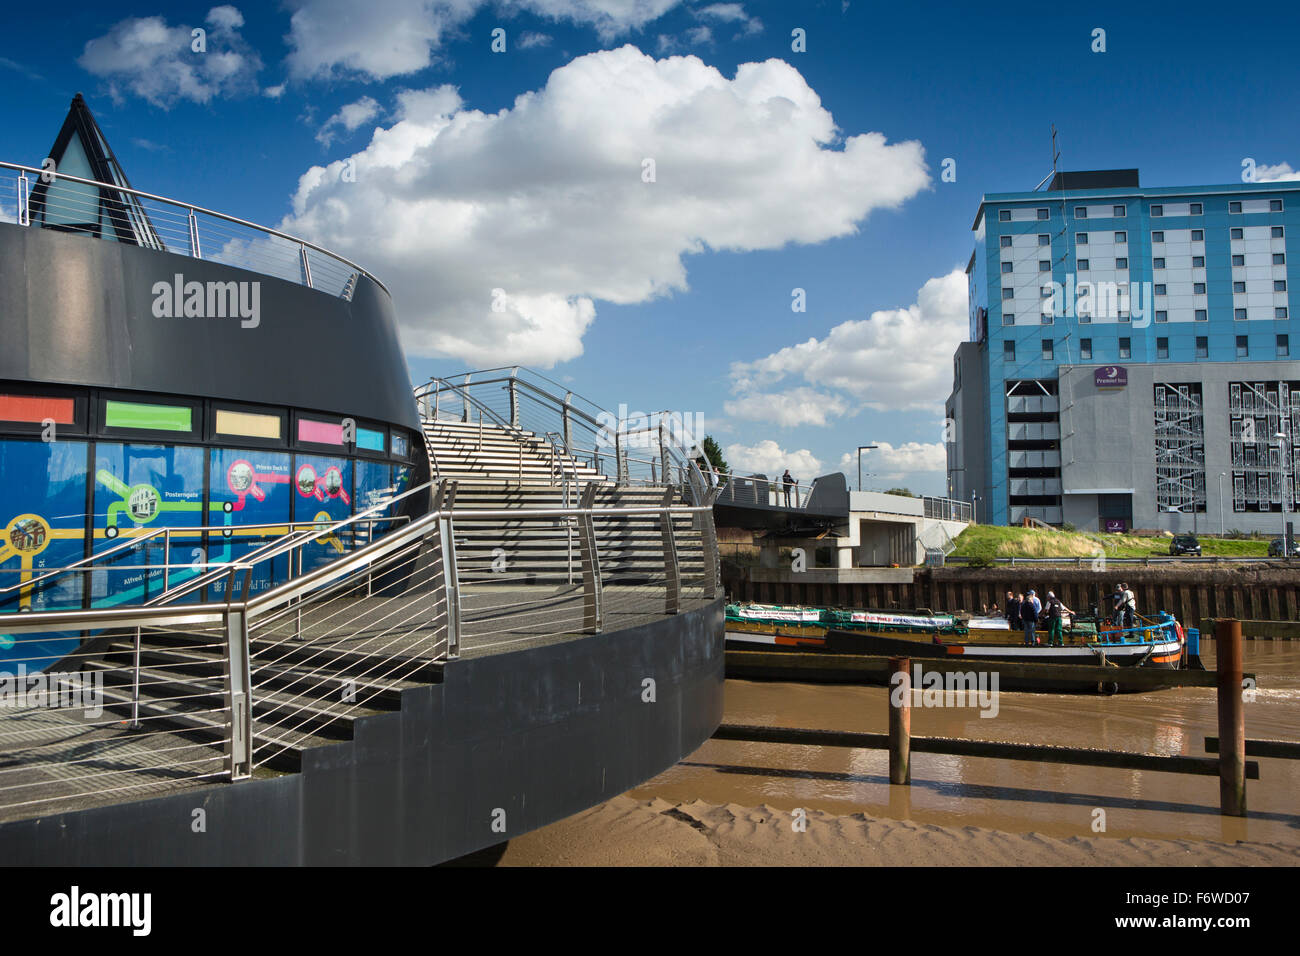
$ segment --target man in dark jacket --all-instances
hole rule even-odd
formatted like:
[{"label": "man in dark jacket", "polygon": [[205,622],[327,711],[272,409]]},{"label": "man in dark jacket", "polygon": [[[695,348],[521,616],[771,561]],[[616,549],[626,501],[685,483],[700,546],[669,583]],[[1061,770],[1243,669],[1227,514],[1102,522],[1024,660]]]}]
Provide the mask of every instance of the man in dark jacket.
[{"label": "man in dark jacket", "polygon": [[1014,629],[1021,627],[1020,614],[1020,599],[1015,596],[1010,590],[1006,594],[1006,600],[1004,608],[1004,615],[1010,627]]},{"label": "man in dark jacket", "polygon": [[1047,594],[1047,613],[1049,628],[1049,645],[1064,646],[1063,622],[1064,615],[1074,613],[1050,590]]}]

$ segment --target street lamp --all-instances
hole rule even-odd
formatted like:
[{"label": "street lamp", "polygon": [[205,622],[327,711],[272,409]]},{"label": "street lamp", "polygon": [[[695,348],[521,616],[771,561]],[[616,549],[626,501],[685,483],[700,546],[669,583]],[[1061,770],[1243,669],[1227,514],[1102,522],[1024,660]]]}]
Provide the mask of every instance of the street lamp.
[{"label": "street lamp", "polygon": [[1221,538],[1225,536],[1224,514],[1223,505],[1224,501],[1223,496],[1223,480],[1226,476],[1226,472],[1221,472],[1218,479],[1219,489],[1221,534]]},{"label": "street lamp", "polygon": [[863,446],[858,446],[857,450],[858,462],[858,491],[862,492],[862,452],[865,450],[874,450],[879,447],[874,444]]}]

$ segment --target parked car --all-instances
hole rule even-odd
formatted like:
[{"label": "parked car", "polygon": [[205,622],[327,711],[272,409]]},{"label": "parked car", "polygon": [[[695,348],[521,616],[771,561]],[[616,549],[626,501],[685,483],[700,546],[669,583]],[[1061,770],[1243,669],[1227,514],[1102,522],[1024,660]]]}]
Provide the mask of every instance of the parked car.
[{"label": "parked car", "polygon": [[1195,535],[1185,534],[1176,536],[1170,541],[1169,555],[1179,556],[1184,555],[1201,556],[1201,546]]},{"label": "parked car", "polygon": [[[1280,557],[1284,556],[1284,547],[1283,538],[1279,536],[1271,540],[1269,545],[1268,552],[1268,557]],[[1291,542],[1290,557],[1300,557],[1300,536],[1293,536]]]}]

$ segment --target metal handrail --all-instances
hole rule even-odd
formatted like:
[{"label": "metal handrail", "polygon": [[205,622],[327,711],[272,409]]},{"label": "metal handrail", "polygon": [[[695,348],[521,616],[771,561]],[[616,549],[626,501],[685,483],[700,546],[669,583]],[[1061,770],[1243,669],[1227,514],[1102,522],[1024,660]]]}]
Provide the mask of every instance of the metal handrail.
[{"label": "metal handrail", "polygon": [[[567,421],[572,417],[598,434],[608,429],[596,415],[611,415],[590,400],[566,390],[566,398],[561,398],[519,374],[525,372],[560,388],[559,384],[533,371],[514,366],[463,373],[455,377],[465,380],[460,385],[448,377],[432,376],[428,382],[414,390],[416,398],[427,408],[429,395],[436,397],[444,391],[454,394],[464,403],[486,412],[496,423],[514,433],[523,433],[513,422],[507,422],[487,405],[468,394],[468,387],[503,384],[512,389],[521,388],[551,404]],[[662,438],[664,434],[663,423],[671,413],[662,411],[647,416],[647,422],[658,422],[629,430],[620,428],[615,439],[616,473],[621,471],[621,465],[632,462],[648,464],[653,469],[658,463],[661,472],[656,483],[665,484],[671,481],[670,467],[680,468],[686,477],[685,483],[695,501],[701,500],[709,484],[700,471],[694,456],[673,442],[663,442],[661,446],[674,461],[661,461],[659,457],[644,459],[627,455],[623,439],[626,435],[658,432]],[[575,397],[586,403],[596,414],[587,411],[572,402]],[[600,456],[598,445],[592,445],[591,454]],[[572,454],[574,443],[565,443]],[[623,476],[619,472],[615,480],[623,481]],[[508,375],[492,375],[508,371]]]},{"label": "metal handrail", "polygon": [[[308,248],[340,263],[352,270],[368,278],[392,297],[383,282],[357,264],[310,241],[227,214],[189,203],[115,184],[77,177],[69,174],[18,164],[0,161],[0,168],[16,170],[23,174],[33,174],[38,177],[53,177],[52,182],[60,179],[175,206],[185,210],[187,217],[195,213],[209,216],[291,242],[302,248]],[[20,185],[20,209],[26,208],[27,196],[21,193]],[[189,257],[199,259],[203,258],[197,249],[192,249]]]}]

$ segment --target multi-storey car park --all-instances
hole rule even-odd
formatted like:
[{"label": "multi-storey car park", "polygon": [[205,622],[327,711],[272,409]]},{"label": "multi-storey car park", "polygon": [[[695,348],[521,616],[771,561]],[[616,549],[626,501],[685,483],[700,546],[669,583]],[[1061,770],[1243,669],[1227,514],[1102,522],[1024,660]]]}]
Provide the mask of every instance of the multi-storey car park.
[{"label": "multi-storey car park", "polygon": [[1278,182],[1186,187],[1141,187],[1137,169],[1057,173],[1044,191],[985,194],[974,220],[975,247],[969,262],[970,337],[954,355],[954,382],[947,404],[949,494],[977,501],[992,524],[1019,523],[1026,518],[1096,530],[1132,529],[1282,531],[1283,515],[1300,507],[1300,459],[1292,440],[1300,431],[1300,363],[1292,357],[1292,268],[1300,253],[1300,182]]}]

